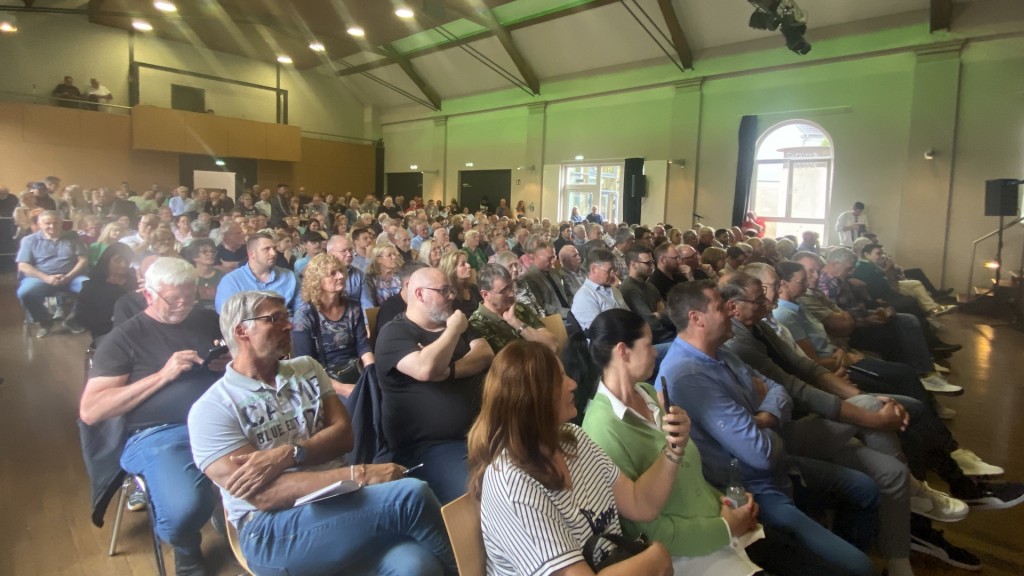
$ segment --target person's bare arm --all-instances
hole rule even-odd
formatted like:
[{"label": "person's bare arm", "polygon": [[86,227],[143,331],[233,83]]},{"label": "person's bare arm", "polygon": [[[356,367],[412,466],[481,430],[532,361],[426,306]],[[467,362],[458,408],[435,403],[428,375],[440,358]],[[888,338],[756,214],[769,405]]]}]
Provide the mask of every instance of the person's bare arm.
[{"label": "person's bare arm", "polygon": [[[621,472],[612,487],[619,512],[622,517],[639,522],[650,522],[657,518],[671,493],[679,466],[678,462],[673,462],[663,453],[655,461],[635,482]],[[673,453],[676,459],[681,458],[688,443],[690,432],[690,421],[685,411],[677,406],[672,406],[666,414],[663,429],[666,433],[666,451]]]},{"label": "person's bare arm", "polygon": [[478,338],[470,341],[470,351],[465,354],[462,358],[455,362],[455,377],[459,378],[476,375],[487,370],[493,360],[494,356],[493,350],[484,338]]},{"label": "person's bare arm", "polygon": [[[225,479],[223,486],[231,494],[244,499],[249,499],[278,477],[288,468],[296,465],[293,456],[293,446],[289,444],[267,450],[253,451],[232,455],[229,460],[238,467]],[[300,443],[306,454],[303,466],[315,466],[336,458],[350,451],[353,445],[353,435],[348,414],[338,397],[333,395],[322,398],[325,418],[325,427],[312,437]]]},{"label": "person's bare arm", "polygon": [[38,279],[48,284],[53,284],[55,279],[57,278],[57,275],[53,275],[47,274],[39,270],[32,264],[24,262],[18,262],[18,271],[27,276]]},{"label": "person's bare arm", "polygon": [[432,343],[403,357],[396,366],[399,371],[419,381],[443,381],[448,379],[450,375],[449,365],[460,335],[464,332],[468,323],[464,314],[460,311],[455,311],[448,320],[447,326],[439,338]]},{"label": "person's bare arm", "polygon": [[860,390],[847,379],[839,377],[835,372],[828,372],[821,375],[816,382],[818,388],[835,395],[844,400],[857,395],[861,393]]},{"label": "person's bare arm", "polygon": [[203,359],[194,350],[185,350],[173,353],[160,371],[128,385],[128,375],[93,377],[88,380],[80,402],[80,417],[87,425],[125,414],[135,408],[163,387],[172,382],[184,372],[202,363]]},{"label": "person's bare arm", "polygon": [[65,283],[79,275],[84,273],[88,265],[88,256],[83,255],[78,257],[76,264],[69,272],[63,275]]}]

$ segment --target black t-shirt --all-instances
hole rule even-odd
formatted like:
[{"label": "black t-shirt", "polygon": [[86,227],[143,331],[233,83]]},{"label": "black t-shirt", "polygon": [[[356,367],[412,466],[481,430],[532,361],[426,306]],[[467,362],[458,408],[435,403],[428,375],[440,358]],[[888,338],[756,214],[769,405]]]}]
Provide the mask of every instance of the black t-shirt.
[{"label": "black t-shirt", "polygon": [[228,250],[223,244],[217,245],[217,256],[216,263],[218,265],[224,262],[238,262],[240,267],[243,264],[247,263],[248,258],[246,245],[244,244],[234,251]]},{"label": "black t-shirt", "polygon": [[401,314],[404,314],[407,308],[407,304],[400,294],[396,294],[383,302],[379,308],[375,330],[371,337],[376,340],[384,326]]},{"label": "black t-shirt", "polygon": [[[94,356],[90,377],[119,376],[128,375],[129,385],[161,370],[171,354],[183,350],[194,350],[202,357],[214,346],[213,342],[221,337],[216,313],[197,307],[181,324],[164,324],[143,313],[139,314],[115,328],[103,338]],[[174,381],[164,386],[126,415],[127,427],[131,431],[169,423],[185,423],[192,404],[223,374],[197,365],[183,373]]]},{"label": "black t-shirt", "polygon": [[15,210],[19,205],[19,201],[17,197],[12,194],[9,194],[0,200],[0,217],[8,218],[12,217]]},{"label": "black t-shirt", "polygon": [[[464,440],[480,409],[484,372],[474,376],[438,382],[424,382],[416,380],[399,371],[396,365],[407,355],[433,343],[442,335],[443,331],[432,332],[423,329],[409,320],[403,313],[382,328],[375,353],[377,370],[383,394],[382,414],[384,433],[391,448],[400,454],[403,449],[419,443]],[[459,360],[469,352],[471,341],[480,337],[471,327],[459,337],[451,361]]]}]

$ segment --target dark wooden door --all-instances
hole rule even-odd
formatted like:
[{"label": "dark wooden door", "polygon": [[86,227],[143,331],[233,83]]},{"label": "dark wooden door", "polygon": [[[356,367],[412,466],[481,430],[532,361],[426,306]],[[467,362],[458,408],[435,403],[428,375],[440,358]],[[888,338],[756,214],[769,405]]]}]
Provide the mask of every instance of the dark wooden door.
[{"label": "dark wooden door", "polygon": [[406,202],[417,196],[423,197],[423,174],[420,172],[400,172],[398,173],[387,173],[386,176],[387,185],[386,194],[393,197],[399,196],[403,196]]}]

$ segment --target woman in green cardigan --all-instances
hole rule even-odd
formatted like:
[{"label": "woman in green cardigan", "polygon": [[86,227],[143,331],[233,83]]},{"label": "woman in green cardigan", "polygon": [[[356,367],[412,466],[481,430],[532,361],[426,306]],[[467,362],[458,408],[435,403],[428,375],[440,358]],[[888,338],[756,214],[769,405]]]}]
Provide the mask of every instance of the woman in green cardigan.
[{"label": "woman in green cardigan", "polygon": [[[651,330],[641,316],[627,310],[613,309],[599,314],[587,332],[590,353],[594,362],[602,371],[596,394],[587,407],[582,428],[608,455],[624,475],[634,479],[639,478],[660,456],[665,441],[660,422],[664,411],[653,387],[640,380],[651,374],[655,358]],[[742,544],[758,532],[756,505],[750,497],[746,504],[735,509],[729,507],[727,499],[704,480],[700,455],[696,445],[683,436],[678,440],[685,444],[683,462],[675,481],[675,487],[660,515],[652,522],[640,523],[623,519],[622,525],[627,534],[633,536],[641,532],[666,545],[672,556],[676,573],[689,575],[744,576],[759,573],[761,569],[747,557]]]}]

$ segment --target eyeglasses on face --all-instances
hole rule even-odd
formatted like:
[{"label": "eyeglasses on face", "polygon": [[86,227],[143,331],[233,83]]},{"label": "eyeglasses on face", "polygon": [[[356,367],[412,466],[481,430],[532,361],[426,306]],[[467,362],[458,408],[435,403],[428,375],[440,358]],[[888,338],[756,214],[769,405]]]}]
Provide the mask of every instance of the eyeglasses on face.
[{"label": "eyeglasses on face", "polygon": [[172,308],[182,307],[191,305],[196,302],[196,295],[187,295],[172,299],[168,299],[155,290],[153,292],[167,305]]},{"label": "eyeglasses on face", "polygon": [[765,304],[769,301],[763,294],[757,298],[753,299],[733,298],[732,301],[744,302],[758,305]]},{"label": "eyeglasses on face", "polygon": [[289,320],[289,316],[287,312],[277,312],[269,315],[265,315],[243,319],[241,322],[257,321],[261,321],[275,325]]},{"label": "eyeglasses on face", "polygon": [[453,287],[449,286],[445,286],[440,288],[428,287],[423,287],[421,288],[436,292],[440,294],[445,298],[449,298],[455,295],[456,291]]}]

